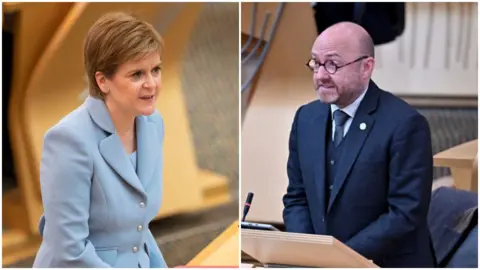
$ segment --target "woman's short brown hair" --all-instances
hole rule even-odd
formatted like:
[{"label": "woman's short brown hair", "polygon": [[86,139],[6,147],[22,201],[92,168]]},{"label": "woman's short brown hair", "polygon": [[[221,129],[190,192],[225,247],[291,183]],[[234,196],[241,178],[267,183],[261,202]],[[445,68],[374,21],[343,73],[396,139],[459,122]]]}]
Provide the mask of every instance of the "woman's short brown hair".
[{"label": "woman's short brown hair", "polygon": [[130,14],[119,12],[115,12],[106,14],[96,21],[87,34],[84,43],[84,64],[89,83],[89,90],[90,96],[104,100],[104,94],[100,89],[96,81],[95,72],[101,72],[108,78],[112,78],[120,65],[130,60],[139,58],[147,54],[154,52],[161,53],[163,48],[163,40],[157,31],[148,23],[137,18]]}]

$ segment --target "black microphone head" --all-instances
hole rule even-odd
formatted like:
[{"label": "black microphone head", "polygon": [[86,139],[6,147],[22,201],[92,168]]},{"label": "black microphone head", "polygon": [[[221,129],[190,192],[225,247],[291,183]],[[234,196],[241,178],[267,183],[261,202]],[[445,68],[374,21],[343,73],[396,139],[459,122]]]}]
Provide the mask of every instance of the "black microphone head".
[{"label": "black microphone head", "polygon": [[247,204],[251,204],[251,203],[253,199],[253,195],[255,195],[251,192],[248,192],[246,202]]},{"label": "black microphone head", "polygon": [[244,207],[244,213],[242,219],[242,221],[244,221],[249,210],[251,203],[253,199],[253,195],[255,195],[251,192],[248,192],[246,200]]}]

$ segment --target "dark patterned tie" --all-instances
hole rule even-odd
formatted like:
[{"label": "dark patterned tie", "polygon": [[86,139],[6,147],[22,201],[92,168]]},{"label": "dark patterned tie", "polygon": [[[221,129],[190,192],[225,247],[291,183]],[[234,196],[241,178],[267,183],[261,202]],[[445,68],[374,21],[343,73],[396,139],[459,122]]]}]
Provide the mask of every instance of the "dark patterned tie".
[{"label": "dark patterned tie", "polygon": [[334,111],[333,116],[335,124],[334,141],[335,148],[339,145],[343,138],[344,130],[344,126],[346,122],[349,117],[349,115],[344,112],[343,111],[338,109],[339,110]]}]

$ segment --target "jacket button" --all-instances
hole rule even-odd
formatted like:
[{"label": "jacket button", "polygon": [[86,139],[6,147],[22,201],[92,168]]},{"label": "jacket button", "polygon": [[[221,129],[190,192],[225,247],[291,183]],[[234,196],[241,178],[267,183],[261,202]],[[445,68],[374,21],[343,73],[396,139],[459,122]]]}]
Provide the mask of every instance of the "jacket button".
[{"label": "jacket button", "polygon": [[132,249],[132,250],[134,253],[138,252],[138,247],[134,246]]},{"label": "jacket button", "polygon": [[322,218],[322,222],[325,222],[325,218]]},{"label": "jacket button", "polygon": [[140,206],[141,208],[145,208],[145,203],[144,202],[140,202]]},{"label": "jacket button", "polygon": [[137,228],[138,232],[141,232],[143,228],[142,224],[141,226],[140,224]]}]

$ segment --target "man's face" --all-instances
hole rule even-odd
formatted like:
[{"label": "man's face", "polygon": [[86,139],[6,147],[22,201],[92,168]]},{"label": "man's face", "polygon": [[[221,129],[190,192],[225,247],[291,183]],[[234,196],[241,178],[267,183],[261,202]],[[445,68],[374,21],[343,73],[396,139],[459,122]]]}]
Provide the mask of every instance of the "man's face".
[{"label": "man's face", "polygon": [[[320,101],[329,104],[336,104],[342,107],[346,106],[352,101],[353,97],[358,96],[363,90],[362,72],[363,72],[361,64],[363,60],[341,67],[346,64],[356,60],[363,56],[355,48],[355,43],[349,40],[346,33],[342,36],[328,35],[320,36],[315,42],[312,48],[312,61],[316,67],[313,73],[313,82],[315,89]],[[326,66],[318,66],[319,63],[328,65]],[[342,68],[335,68],[335,65]]]}]

